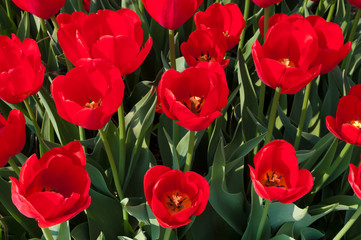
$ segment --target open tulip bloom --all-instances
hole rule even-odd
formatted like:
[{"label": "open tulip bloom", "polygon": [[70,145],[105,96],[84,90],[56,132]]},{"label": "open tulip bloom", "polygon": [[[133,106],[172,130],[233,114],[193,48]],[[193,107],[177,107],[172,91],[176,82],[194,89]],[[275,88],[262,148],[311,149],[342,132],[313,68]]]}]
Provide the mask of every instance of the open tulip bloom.
[{"label": "open tulip bloom", "polygon": [[224,1],[178,0],[3,0],[0,7],[0,239],[85,240],[107,239],[193,240],[340,239],[360,239],[361,191],[361,36],[360,32],[361,0],[230,0]]},{"label": "open tulip bloom", "polygon": [[291,144],[283,140],[274,140],[263,147],[254,157],[254,168],[249,165],[251,177],[255,190],[260,197],[273,201],[277,200],[283,203],[292,203],[305,195],[313,188],[313,178],[310,172],[305,169],[299,169],[295,150]]},{"label": "open tulip bloom", "polygon": [[19,180],[15,178],[11,177],[12,185],[12,199],[15,206],[27,217],[34,218],[39,222],[39,227],[46,228],[66,221],[73,217],[85,209],[90,205],[91,199],[89,196],[90,179],[86,170],[84,169],[86,162],[85,154],[80,142],[72,142],[63,147],[54,148],[46,153],[39,159],[34,154],[26,161],[21,170]]}]

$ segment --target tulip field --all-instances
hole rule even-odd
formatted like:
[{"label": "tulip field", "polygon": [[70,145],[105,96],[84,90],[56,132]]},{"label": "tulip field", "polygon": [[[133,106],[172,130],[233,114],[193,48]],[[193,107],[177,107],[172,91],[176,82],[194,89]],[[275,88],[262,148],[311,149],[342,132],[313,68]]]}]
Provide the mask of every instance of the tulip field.
[{"label": "tulip field", "polygon": [[217,240],[221,239],[268,240],[361,239],[361,0],[0,0],[0,240],[146,240]]}]

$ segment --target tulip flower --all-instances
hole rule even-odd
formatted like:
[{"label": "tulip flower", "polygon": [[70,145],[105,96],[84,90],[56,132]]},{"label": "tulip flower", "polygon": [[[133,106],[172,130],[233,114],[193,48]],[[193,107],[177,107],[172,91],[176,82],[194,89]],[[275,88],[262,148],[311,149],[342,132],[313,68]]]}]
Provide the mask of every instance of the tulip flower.
[{"label": "tulip flower", "polygon": [[176,123],[191,131],[199,131],[206,128],[218,117],[222,115],[220,111],[226,106],[227,102],[228,92],[229,92],[223,68],[217,63],[217,62],[212,61],[208,62],[200,62],[194,67],[190,67],[180,73],[173,69],[170,69],[163,74],[158,87],[159,95],[163,111],[170,118],[174,120],[180,120]]},{"label": "tulip flower", "polygon": [[318,41],[316,33],[310,23],[304,19],[296,19],[292,22],[284,21],[277,24],[270,28],[263,46],[256,40],[252,47],[252,54],[258,76],[264,83],[272,88],[281,87],[281,94],[294,94],[298,92],[316,77],[320,73],[321,65],[311,66],[318,54]]},{"label": "tulip flower", "polygon": [[68,72],[65,76],[62,75],[55,78],[51,85],[51,92],[55,102],[58,113],[65,120],[82,127],[92,130],[97,130],[103,127],[110,119],[120,106],[122,102],[124,93],[124,84],[119,70],[115,67],[99,59],[88,61],[86,65],[74,68]]},{"label": "tulip flower", "polygon": [[29,157],[21,169],[19,180],[10,176],[12,183],[11,189],[12,195],[12,201],[21,213],[30,218],[35,218],[41,228],[45,228],[50,227],[68,220],[87,208],[90,205],[91,199],[89,195],[90,183],[90,179],[86,170],[85,171],[86,158],[80,142],[76,141],[70,143],[63,147],[56,147],[45,153],[39,160],[35,154]]},{"label": "tulip flower", "polygon": [[65,2],[65,0],[30,0],[32,1],[26,0],[13,0],[13,1],[17,6],[23,10],[31,13],[40,18],[44,19],[48,19],[52,17],[57,13],[58,13],[60,9],[64,6]]},{"label": "tulip flower", "polygon": [[0,155],[0,167],[3,167],[8,161],[10,156],[14,156],[21,152],[24,147],[26,138],[25,127],[25,119],[23,114],[17,109],[13,109],[10,113],[7,120],[0,114],[0,144],[1,148]]},{"label": "tulip flower", "polygon": [[45,68],[41,63],[41,55],[37,43],[32,39],[25,39],[22,43],[16,35],[12,34],[12,39],[2,34],[0,37],[0,99],[13,104],[21,102],[30,95],[35,94],[39,91],[43,83]]},{"label": "tulip flower", "polygon": [[325,74],[329,72],[341,62],[348,54],[351,49],[352,45],[350,41],[343,45],[344,40],[341,27],[337,24],[332,22],[328,22],[320,16],[309,16],[305,19],[309,21],[315,30],[318,37],[319,43],[318,41],[319,49],[318,54],[312,65],[315,66],[322,63],[320,74]]},{"label": "tulip flower", "polygon": [[189,67],[190,66],[196,66],[199,62],[204,61],[208,62],[210,60],[218,62],[223,68],[227,67],[229,60],[224,58],[226,51],[227,43],[222,33],[216,29],[212,29],[200,30],[200,29],[191,33],[189,37],[188,41],[181,44],[181,51]]},{"label": "tulip flower", "polygon": [[356,6],[356,7],[361,9],[361,1],[359,0],[348,0],[348,2],[352,5]]},{"label": "tulip flower", "polygon": [[282,1],[283,0],[252,0],[256,5],[262,8],[266,8],[271,6],[272,5],[273,5]]},{"label": "tulip flower", "polygon": [[186,22],[194,14],[204,0],[142,0],[145,8],[151,17],[163,27],[171,30],[175,30]]},{"label": "tulip flower", "polygon": [[361,163],[358,168],[355,165],[351,164],[349,164],[350,169],[348,177],[348,180],[351,186],[357,197],[361,199]]},{"label": "tulip flower", "polygon": [[57,34],[59,43],[66,56],[75,66],[79,66],[89,59],[100,58],[109,62],[118,67],[122,75],[130,74],[136,70],[142,63],[150,51],[152,44],[152,38],[148,39],[142,49],[143,41],[143,31],[141,27],[142,22],[135,12],[129,9],[121,9],[115,12],[110,10],[100,10],[96,13],[87,14],[80,12],[75,12],[72,14],[63,13],[57,16],[57,20],[60,27]]},{"label": "tulip flower", "polygon": [[[343,37],[342,30],[339,25],[331,22],[327,22],[326,20],[319,16],[313,15],[315,16],[308,16],[306,19],[313,27],[317,36],[318,42],[318,47],[319,47],[317,56],[311,66],[316,66],[322,64],[320,74],[325,74],[332,70],[337,64],[341,62],[343,58],[345,58],[351,49],[351,42],[347,42],[346,44],[343,44],[344,41]],[[276,14],[270,17],[269,22],[269,28],[276,24],[283,21],[287,21],[292,23],[298,19],[303,19],[303,16],[296,14],[289,16],[285,14],[281,13],[280,14]],[[263,38],[264,18],[262,16],[259,22],[259,27]]]},{"label": "tulip flower", "polygon": [[351,88],[347,96],[342,97],[339,101],[337,108],[336,114],[336,118],[329,116],[326,117],[326,125],[329,131],[335,135],[338,138],[348,143],[353,144],[357,146],[361,146],[361,91],[361,84],[357,84]]},{"label": "tulip flower", "polygon": [[210,191],[210,188],[205,178],[196,173],[191,171],[185,172],[185,173],[179,170],[172,170],[168,167],[164,166],[155,166],[148,170],[144,177],[144,190],[146,199],[153,213],[161,226],[165,228],[175,228],[183,226],[191,222],[189,218],[193,215],[200,215],[204,210],[207,204]]},{"label": "tulip flower", "polygon": [[231,49],[238,44],[240,40],[240,36],[244,28],[246,23],[240,10],[237,4],[233,3],[229,3],[224,5],[218,3],[214,3],[207,8],[205,12],[200,11],[195,14],[194,19],[197,29],[216,29],[222,33],[227,42],[227,46],[226,51]]},{"label": "tulip flower", "polygon": [[84,9],[88,12],[90,11],[91,0],[83,0],[82,3]]},{"label": "tulip flower", "polygon": [[261,150],[254,156],[254,163],[255,167],[250,166],[250,174],[256,193],[261,197],[273,201],[277,200],[283,203],[291,203],[306,195],[312,188],[314,183],[311,173],[305,169],[299,169],[295,150],[291,144],[283,140],[275,140],[262,147]]}]

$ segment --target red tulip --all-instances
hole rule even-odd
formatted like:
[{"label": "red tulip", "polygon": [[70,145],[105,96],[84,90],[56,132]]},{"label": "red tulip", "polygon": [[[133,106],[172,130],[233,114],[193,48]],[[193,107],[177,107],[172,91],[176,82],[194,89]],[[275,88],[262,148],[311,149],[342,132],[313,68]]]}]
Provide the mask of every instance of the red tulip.
[{"label": "red tulip", "polygon": [[92,0],[83,0],[82,3],[84,9],[88,12],[90,11],[91,1]]},{"label": "red tulip", "polygon": [[11,189],[12,193],[12,201],[21,213],[30,218],[35,218],[38,222],[40,228],[46,228],[61,223],[70,219],[88,207],[91,201],[89,194],[90,184],[90,179],[86,170],[85,171],[86,158],[80,142],[76,141],[70,143],[63,147],[54,148],[44,154],[39,160],[35,154],[29,157],[21,169],[19,180],[15,178],[11,177],[12,185]]},{"label": "red tulip", "polygon": [[155,166],[148,170],[144,177],[144,190],[146,199],[153,213],[162,227],[167,228],[177,228],[185,225],[192,221],[189,218],[193,215],[200,215],[204,210],[207,204],[210,190],[210,188],[206,180],[198,174],[192,171],[184,172],[177,170],[172,170],[168,167],[164,166]]},{"label": "red tulip", "polygon": [[171,69],[164,73],[161,79],[158,87],[160,99],[164,113],[170,118],[176,120],[180,120],[176,123],[191,131],[199,131],[205,129],[218,117],[223,114],[219,111],[226,106],[227,102],[228,92],[229,92],[224,71],[220,65],[217,62],[212,61],[208,62],[200,62],[197,66],[188,68],[180,73],[173,69]]},{"label": "red tulip", "polygon": [[30,0],[32,1],[26,0],[13,0],[13,1],[17,6],[23,10],[31,13],[42,19],[48,19],[52,17],[57,13],[58,13],[60,9],[64,6],[65,2],[65,0]]},{"label": "red tulip", "polygon": [[74,68],[68,72],[65,76],[61,75],[54,79],[51,85],[51,92],[55,102],[59,115],[64,119],[72,123],[91,130],[97,130],[101,128],[106,124],[121,105],[124,93],[124,84],[122,78],[118,69],[112,65],[109,65],[105,62],[101,60],[92,60],[85,65]]},{"label": "red tulip", "polygon": [[240,10],[237,4],[233,3],[229,3],[224,5],[218,3],[214,3],[207,8],[205,12],[197,12],[194,17],[194,19],[197,29],[207,29],[209,28],[214,29],[218,29],[224,36],[227,41],[227,51],[231,49],[238,44],[240,40],[240,36],[244,28],[246,23]]},{"label": "red tulip", "polygon": [[[317,36],[318,42],[318,53],[316,58],[311,65],[311,67],[316,66],[322,63],[320,74],[324,74],[330,71],[348,54],[351,49],[351,42],[347,42],[344,46],[344,41],[343,37],[342,30],[336,23],[328,22],[321,17],[315,15],[313,16],[308,16],[306,19],[313,27]],[[276,24],[283,21],[294,22],[298,19],[303,19],[303,15],[295,14],[289,16],[280,12],[280,14],[276,14],[270,17],[269,22],[269,26],[270,28]],[[260,17],[259,26],[261,34],[263,38],[264,21],[264,17]]]},{"label": "red tulip", "polygon": [[361,163],[358,168],[354,165],[352,164],[349,164],[350,169],[349,173],[348,180],[353,190],[358,198],[361,198]]},{"label": "red tulip", "polygon": [[317,56],[318,52],[318,41],[316,33],[310,23],[304,19],[295,19],[293,22],[283,21],[271,27],[267,34],[267,37],[263,46],[256,40],[252,47],[252,53],[257,73],[260,78],[264,83],[272,88],[281,87],[281,93],[294,94],[299,91],[315,78],[320,73],[321,65],[310,67]]},{"label": "red tulip", "polygon": [[[268,25],[268,29],[269,29],[276,24],[283,21],[287,21],[292,23],[298,19],[302,19],[304,18],[302,15],[298,14],[293,14],[289,16],[287,14],[281,13],[280,13],[272,15],[269,19]],[[262,38],[264,38],[264,16],[262,16],[259,21],[259,28]],[[317,37],[316,33],[315,35],[314,33],[314,37]]]},{"label": "red tulip", "polygon": [[25,119],[23,114],[19,110],[13,109],[10,113],[7,120],[0,114],[0,144],[1,148],[0,155],[0,167],[3,167],[8,161],[10,156],[14,156],[21,152],[25,144],[26,137],[25,128]]},{"label": "red tulip", "polygon": [[87,14],[80,12],[75,12],[71,15],[65,13],[58,15],[57,20],[60,26],[57,36],[60,44],[66,56],[76,66],[80,65],[89,58],[93,59],[98,58],[108,61],[118,67],[122,75],[125,75],[134,72],[142,63],[151,49],[153,39],[149,38],[142,49],[143,41],[143,31],[141,27],[142,23],[136,13],[129,9],[121,9],[115,12],[108,10],[100,10],[96,13]]},{"label": "red tulip", "polygon": [[314,66],[322,63],[320,74],[324,74],[329,72],[341,62],[347,55],[351,49],[352,45],[350,41],[344,45],[344,40],[342,30],[338,24],[332,22],[328,22],[320,16],[310,16],[306,18],[311,24],[315,30],[318,37],[318,41],[319,49],[317,57],[314,61],[312,65]]},{"label": "red tulip", "polygon": [[348,0],[348,2],[352,5],[356,6],[357,8],[361,8],[361,1],[359,0]]},{"label": "red tulip", "polygon": [[165,28],[173,30],[176,29],[185,23],[195,12],[199,7],[204,0],[142,0],[145,8],[152,18],[161,25]]},{"label": "red tulip", "polygon": [[272,5],[273,5],[282,1],[283,0],[252,0],[255,4],[262,8],[266,8],[271,6]]},{"label": "red tulip", "polygon": [[353,144],[357,146],[361,146],[361,91],[361,84],[357,84],[351,88],[348,95],[341,98],[339,101],[336,113],[336,118],[329,116],[326,117],[326,125],[330,132],[334,134],[338,138],[346,142]]},{"label": "red tulip", "polygon": [[277,200],[283,203],[291,203],[306,195],[312,188],[314,183],[311,173],[305,169],[299,169],[295,150],[291,144],[283,140],[275,140],[264,146],[255,156],[254,161],[255,168],[250,166],[250,175],[256,192],[260,197],[271,200]]},{"label": "red tulip", "polygon": [[4,35],[0,35],[0,99],[13,104],[21,102],[30,95],[37,93],[40,89],[43,83],[45,68],[41,63],[41,56],[36,42],[31,39],[25,39],[22,43],[16,35],[12,34],[12,39]]},{"label": "red tulip", "polygon": [[229,60],[224,58],[226,51],[227,43],[222,33],[215,29],[208,29],[204,30],[197,30],[191,33],[189,37],[188,41],[181,44],[181,51],[189,67],[190,66],[194,66],[203,61],[207,62],[211,60],[220,63],[223,68],[227,67]]}]

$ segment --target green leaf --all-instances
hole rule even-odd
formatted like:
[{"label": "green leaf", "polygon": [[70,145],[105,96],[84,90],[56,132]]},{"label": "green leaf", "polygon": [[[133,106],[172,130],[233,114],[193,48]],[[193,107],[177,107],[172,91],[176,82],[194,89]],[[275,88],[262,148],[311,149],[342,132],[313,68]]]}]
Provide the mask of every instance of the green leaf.
[{"label": "green leaf", "polygon": [[71,232],[71,236],[76,240],[88,240],[90,239],[89,234],[89,230],[87,222],[85,222],[80,224],[75,227],[74,228]]},{"label": "green leaf", "polygon": [[221,217],[237,232],[241,235],[243,234],[243,230],[246,225],[245,218],[243,218],[244,214],[244,201],[243,197],[241,193],[234,194],[228,193],[225,178],[225,159],[223,142],[222,138],[219,142],[213,163],[211,176],[210,183],[210,192],[209,201],[212,206]]},{"label": "green leaf", "polygon": [[25,11],[24,11],[20,22],[18,27],[16,35],[18,36],[21,41],[24,41],[24,39],[29,37],[30,35],[30,26],[29,13]]}]

